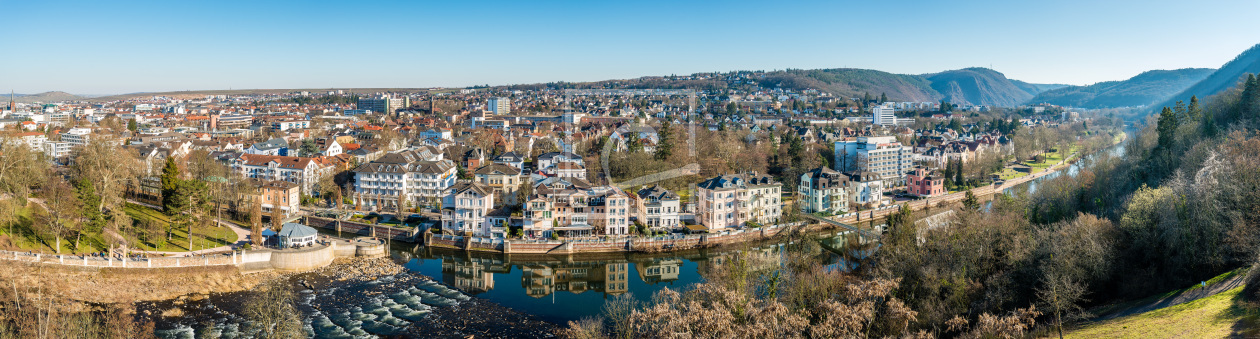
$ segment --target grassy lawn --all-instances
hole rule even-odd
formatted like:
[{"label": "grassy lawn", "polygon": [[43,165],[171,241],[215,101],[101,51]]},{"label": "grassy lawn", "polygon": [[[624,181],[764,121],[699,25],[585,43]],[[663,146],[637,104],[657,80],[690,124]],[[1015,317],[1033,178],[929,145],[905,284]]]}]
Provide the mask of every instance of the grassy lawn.
[{"label": "grassy lawn", "polygon": [[997,173],[1002,180],[1008,180],[1025,176],[1029,175],[1029,173],[1017,171],[1013,168],[1005,167],[1002,171]]},{"label": "grassy lawn", "polygon": [[[193,250],[199,250],[223,246],[234,243],[238,240],[236,233],[226,227],[211,226],[207,227],[194,228],[194,236]],[[143,250],[176,252],[183,251],[188,251],[188,233],[186,227],[172,230],[169,241],[152,243],[146,242],[137,242],[137,248]],[[161,212],[148,207],[132,204],[127,204],[124,209],[125,213],[133,218],[137,223],[147,220],[157,223],[165,227],[171,223],[170,219]]]},{"label": "grassy lawn", "polygon": [[[34,204],[17,212],[18,220],[12,227],[12,234],[9,234],[10,227],[0,227],[0,233],[8,237],[19,250],[49,253],[55,253],[56,239],[49,237],[41,238],[34,231],[31,215]],[[194,246],[196,250],[224,246],[238,241],[235,232],[226,227],[203,227],[194,230]],[[108,245],[101,234],[83,234],[78,250],[74,246],[74,237],[61,239],[61,254],[94,253],[108,250]],[[139,242],[132,245],[142,250],[171,251],[188,251],[188,238],[186,229],[172,230],[170,240],[155,243]],[[135,220],[151,220],[165,227],[170,223],[169,218],[158,211],[143,206],[128,204],[123,211]]]},{"label": "grassy lawn", "polygon": [[1061,149],[1056,152],[1047,152],[1042,154],[1045,158],[1045,162],[1037,162],[1025,161],[1023,164],[1031,167],[1034,173],[1041,172],[1057,164],[1065,159],[1075,155],[1077,147],[1073,145],[1070,149],[1066,150]]},{"label": "grassy lawn", "polygon": [[[1243,287],[1237,287],[1228,291],[1209,297],[1170,307],[1096,323],[1068,332],[1066,337],[1075,338],[1170,338],[1174,337],[1191,338],[1218,338],[1230,336],[1235,333],[1235,326],[1247,329],[1254,329],[1257,322],[1257,310],[1247,308],[1239,303],[1239,293]],[[1256,334],[1253,330],[1242,336],[1252,336]]]},{"label": "grassy lawn", "polygon": [[[1242,336],[1253,337],[1259,334],[1256,330],[1260,324],[1260,311],[1242,303],[1239,298],[1241,286],[1212,296],[1177,305],[1142,313],[1129,315],[1100,322],[1085,324],[1066,333],[1066,337],[1081,338],[1091,338],[1104,337],[1108,338],[1191,337],[1197,338],[1230,336],[1240,330],[1245,331]],[[1091,310],[1092,314],[1107,314],[1154,303],[1158,301],[1202,288],[1198,283],[1190,287],[1171,291],[1139,300],[1121,303]],[[1205,282],[1209,286],[1222,282],[1241,274],[1246,274],[1246,269],[1238,269],[1217,276]]]}]

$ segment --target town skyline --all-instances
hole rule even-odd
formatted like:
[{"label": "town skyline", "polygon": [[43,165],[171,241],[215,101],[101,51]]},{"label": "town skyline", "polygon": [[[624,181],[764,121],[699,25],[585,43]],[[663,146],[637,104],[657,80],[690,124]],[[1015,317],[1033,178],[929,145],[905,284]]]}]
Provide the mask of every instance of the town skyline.
[{"label": "town skyline", "polygon": [[[1148,70],[1219,66],[1252,43],[1244,15],[1260,8],[1255,2],[1221,1],[1214,6],[1183,6],[1175,2],[1087,4],[1083,2],[1044,4],[971,3],[950,5],[913,2],[894,4],[843,3],[769,7],[748,2],[724,5],[643,3],[621,4],[407,4],[384,1],[350,7],[311,3],[273,2],[248,6],[183,4],[120,5],[71,2],[14,3],[6,7],[18,15],[0,25],[13,34],[8,43],[13,52],[0,56],[2,63],[15,66],[0,69],[0,88],[27,94],[54,91],[93,95],[192,90],[312,88],[408,88],[594,81],[692,73],[782,69],[863,68],[902,74],[923,74],[970,67],[987,67],[1004,73],[1009,78],[1035,83],[1082,85],[1127,78]],[[1198,41],[1192,47],[1168,48],[1168,41]],[[72,24],[44,25],[41,20],[51,16]]]}]

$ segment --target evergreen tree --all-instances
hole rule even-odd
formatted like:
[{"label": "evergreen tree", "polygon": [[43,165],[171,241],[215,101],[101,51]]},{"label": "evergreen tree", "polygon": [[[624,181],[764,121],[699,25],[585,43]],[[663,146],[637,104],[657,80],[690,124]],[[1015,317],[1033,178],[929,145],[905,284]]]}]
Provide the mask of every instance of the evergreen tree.
[{"label": "evergreen tree", "polygon": [[880,103],[884,103],[888,101],[888,97],[887,97],[886,93],[881,93],[880,102]]},{"label": "evergreen tree", "polygon": [[127,127],[130,131],[134,132],[138,130],[138,128],[137,123],[135,119],[129,119]]},{"label": "evergreen tree", "polygon": [[965,192],[965,197],[962,201],[962,203],[966,209],[975,210],[979,208],[979,202],[977,197],[973,194],[971,190]]},{"label": "evergreen tree", "polygon": [[1214,121],[1212,112],[1204,112],[1202,120],[1201,127],[1204,136],[1211,137],[1215,135],[1217,131],[1217,127]]},{"label": "evergreen tree", "polygon": [[1173,115],[1178,126],[1187,119],[1188,115],[1186,106],[1182,101],[1178,100],[1175,104],[1173,108]]},{"label": "evergreen tree", "polygon": [[162,187],[162,203],[165,215],[173,215],[181,209],[183,202],[179,197],[181,182],[180,175],[180,171],[173,157],[168,157],[160,178]]},{"label": "evergreen tree", "polygon": [[1244,89],[1240,98],[1240,102],[1241,108],[1240,112],[1242,117],[1249,117],[1257,115],[1260,115],[1260,80],[1257,80],[1254,74],[1248,74],[1248,78],[1244,85]]},{"label": "evergreen tree", "polygon": [[961,186],[965,180],[963,170],[963,164],[961,159],[956,160],[955,171],[954,170],[955,176],[955,184]]},{"label": "evergreen tree", "polygon": [[1255,92],[1260,90],[1260,88],[1256,88],[1257,85],[1256,80],[1256,74],[1247,74],[1246,82],[1242,83],[1242,96],[1239,97],[1239,116],[1251,116],[1255,111],[1255,101],[1251,99],[1260,94]]},{"label": "evergreen tree", "polygon": [[667,118],[662,124],[661,131],[658,133],[659,137],[659,142],[655,151],[654,158],[658,160],[666,160],[672,156],[673,145],[672,130],[671,132],[672,124]]},{"label": "evergreen tree", "polygon": [[1158,137],[1158,147],[1165,149],[1171,147],[1174,140],[1174,135],[1177,128],[1177,119],[1173,110],[1168,107],[1164,107],[1158,119],[1157,125]]},{"label": "evergreen tree", "polygon": [[1187,119],[1183,119],[1183,121],[1196,120],[1200,120],[1204,117],[1202,115],[1203,113],[1200,106],[1196,95],[1192,97],[1186,111]]},{"label": "evergreen tree", "polygon": [[[75,192],[81,204],[81,211],[84,222],[80,224],[82,229],[78,234],[86,233],[95,234],[101,231],[106,222],[104,215],[100,210],[101,198],[96,192],[95,188],[91,181],[82,179],[75,182]],[[77,235],[74,248],[79,249],[79,238]]]}]

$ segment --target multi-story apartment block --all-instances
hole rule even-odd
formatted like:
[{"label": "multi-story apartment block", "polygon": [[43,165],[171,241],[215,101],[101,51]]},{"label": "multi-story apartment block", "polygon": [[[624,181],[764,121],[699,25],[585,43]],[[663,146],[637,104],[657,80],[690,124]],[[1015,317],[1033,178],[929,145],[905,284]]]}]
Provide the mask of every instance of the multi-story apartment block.
[{"label": "multi-story apartment block", "polygon": [[706,180],[697,185],[698,202],[696,215],[699,221],[711,231],[744,227],[749,221],[765,225],[776,223],[782,214],[781,209],[781,183],[775,181],[768,175],[749,174],[723,175]]},{"label": "multi-story apartment block", "polygon": [[332,172],[333,166],[326,165],[314,158],[280,156],[252,154],[242,154],[231,162],[231,169],[249,178],[266,181],[284,181],[297,184],[303,194],[311,194],[319,178]]},{"label": "multi-story apartment block", "polygon": [[234,114],[216,114],[209,117],[210,127],[213,130],[226,129],[245,128],[251,126],[253,123],[254,118],[252,115]]},{"label": "multi-story apartment block", "polygon": [[499,225],[493,225],[486,219],[487,215],[494,207],[494,192],[492,188],[480,183],[461,181],[444,190],[442,200],[441,220],[442,230],[457,234],[465,234],[484,237],[494,235],[502,238],[505,234],[505,229]]},{"label": "multi-story apartment block", "polygon": [[872,122],[876,125],[886,126],[897,125],[897,119],[894,113],[895,109],[890,102],[880,105],[871,107],[870,110],[872,114]]},{"label": "multi-story apartment block", "polygon": [[878,205],[882,204],[884,199],[882,195],[885,188],[886,181],[878,173],[872,172],[861,172],[857,173],[849,173],[850,199],[850,203]]},{"label": "multi-story apartment block", "polygon": [[355,203],[362,208],[375,209],[396,209],[401,203],[412,207],[436,205],[445,190],[455,184],[457,177],[457,166],[453,161],[442,159],[441,153],[422,152],[414,150],[386,154],[372,162],[364,164],[353,170],[355,174]]},{"label": "multi-story apartment block", "polygon": [[904,146],[892,136],[882,137],[860,137],[855,140],[835,142],[835,158],[836,170],[843,172],[875,172],[886,182],[886,186],[899,186],[905,184],[905,174],[913,168],[914,153],[912,147]]},{"label": "multi-story apartment block", "polygon": [[541,237],[550,236],[552,232],[559,232],[565,236],[587,236],[595,234],[599,231],[607,235],[624,235],[630,232],[629,216],[630,212],[629,196],[618,188],[610,186],[593,186],[583,180],[578,179],[550,177],[543,180],[535,185],[534,194],[524,203],[525,207],[523,224],[525,233],[530,236]]},{"label": "multi-story apartment block", "polygon": [[653,187],[640,189],[634,196],[635,216],[639,222],[652,229],[671,229],[682,226],[679,221],[680,203],[680,197],[674,193],[654,185]]},{"label": "multi-story apartment block", "polygon": [[43,150],[45,154],[52,158],[60,158],[65,157],[69,155],[72,149],[72,145],[67,142],[61,142],[49,141],[43,143]]},{"label": "multi-story apartment block", "polygon": [[801,175],[798,187],[797,204],[801,212],[808,213],[827,213],[836,214],[848,212],[848,176],[827,167],[821,167],[805,173]]},{"label": "multi-story apartment block", "polygon": [[19,140],[26,145],[33,151],[39,151],[43,149],[43,144],[48,141],[44,133],[36,132],[24,132],[16,135]]},{"label": "multi-story apartment block", "polygon": [[511,108],[511,99],[506,97],[495,97],[489,99],[487,105],[487,110],[491,112],[496,115],[503,115],[510,114]]},{"label": "multi-story apartment block", "polygon": [[394,98],[383,96],[382,97],[372,98],[360,98],[357,103],[357,109],[366,110],[388,114],[393,114],[395,110],[405,108],[410,106],[409,97]]},{"label": "multi-story apartment block", "polygon": [[72,146],[70,147],[87,145],[91,137],[91,129],[85,128],[70,128],[67,132],[61,133],[61,141],[68,143]]},{"label": "multi-story apartment block", "polygon": [[271,128],[275,131],[284,131],[294,129],[305,129],[310,127],[310,120],[287,120],[283,121],[276,121],[272,122]]}]

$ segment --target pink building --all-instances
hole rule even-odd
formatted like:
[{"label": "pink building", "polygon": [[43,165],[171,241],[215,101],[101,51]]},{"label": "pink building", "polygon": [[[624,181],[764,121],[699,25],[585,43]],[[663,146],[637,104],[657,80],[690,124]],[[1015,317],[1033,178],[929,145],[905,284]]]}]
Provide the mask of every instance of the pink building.
[{"label": "pink building", "polygon": [[916,167],[915,169],[907,173],[907,190],[909,194],[921,197],[927,197],[940,195],[945,193],[943,182],[944,180],[938,171],[926,169],[922,167]]}]

